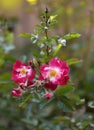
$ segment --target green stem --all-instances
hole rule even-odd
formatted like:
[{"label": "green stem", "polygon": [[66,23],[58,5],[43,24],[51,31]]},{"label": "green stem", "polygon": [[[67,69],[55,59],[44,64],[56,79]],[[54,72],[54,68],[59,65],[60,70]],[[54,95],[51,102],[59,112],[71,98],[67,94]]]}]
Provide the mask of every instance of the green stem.
[{"label": "green stem", "polygon": [[24,102],[23,102],[18,106],[21,108],[25,108],[25,107],[27,103],[31,97],[33,95],[29,94],[31,95],[28,95],[26,99],[25,98]]},{"label": "green stem", "polygon": [[[45,20],[46,26],[48,29],[48,9],[46,7],[45,14]],[[49,49],[50,49],[48,45],[46,43],[46,48],[47,56],[49,56]],[[47,42],[49,38],[48,37],[48,31],[49,30],[45,29],[45,35],[47,39]]]}]

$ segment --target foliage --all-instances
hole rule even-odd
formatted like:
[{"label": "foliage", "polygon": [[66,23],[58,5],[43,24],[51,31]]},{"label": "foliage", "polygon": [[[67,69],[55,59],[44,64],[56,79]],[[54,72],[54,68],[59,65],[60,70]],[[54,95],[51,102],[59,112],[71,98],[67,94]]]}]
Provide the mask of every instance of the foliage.
[{"label": "foliage", "polygon": [[[72,110],[72,106],[69,102],[66,96],[65,97],[62,97],[62,93],[63,95],[69,92],[73,89],[71,86],[66,86],[67,80],[63,82],[62,83],[57,80],[61,80],[61,79],[55,79],[55,83],[54,85],[54,80],[50,80],[50,75],[48,81],[44,79],[46,73],[46,78],[49,73],[50,73],[50,70],[49,71],[47,75],[46,72],[47,74],[46,66],[44,69],[44,66],[40,63],[44,64],[48,63],[50,59],[49,68],[54,67],[55,65],[56,61],[58,64],[58,66],[56,66],[59,70],[59,66],[64,66],[63,64],[67,64],[66,63],[66,62],[63,63],[62,61],[57,58],[53,58],[53,56],[57,55],[63,45],[64,47],[65,45],[66,40],[71,39],[77,38],[81,35],[80,34],[74,33],[72,33],[62,37],[55,35],[49,36],[49,31],[52,25],[54,25],[55,17],[51,17],[48,13],[49,13],[47,7],[42,17],[42,21],[40,25],[37,25],[36,29],[35,29],[33,34],[29,34],[25,33],[24,34],[20,34],[20,37],[30,38],[32,43],[32,44],[36,44],[40,49],[40,55],[34,55],[35,58],[32,61],[31,59],[29,63],[31,66],[32,72],[34,71],[38,71],[41,77],[43,75],[42,80],[38,80],[40,79],[38,78],[33,81],[27,77],[25,83],[23,83],[24,79],[22,79],[22,81],[18,79],[19,78],[21,77],[23,67],[26,67],[22,62],[18,61],[15,63],[13,68],[14,68],[12,73],[13,75],[12,79],[13,79],[16,84],[18,84],[18,89],[14,88],[12,92],[12,95],[16,97],[22,96],[22,93],[25,93],[25,91],[27,92],[26,88],[28,89],[29,87],[29,91],[30,93],[38,95],[39,93],[39,97],[40,99],[43,92],[46,91],[46,94],[48,90],[44,90],[43,86],[48,85],[49,87],[47,88],[53,90],[51,91],[55,90],[55,94],[56,98],[54,96],[54,92],[52,98],[55,99],[52,101],[56,100],[57,97],[59,101],[59,97],[60,95],[60,99],[64,107],[63,109],[65,109],[62,111],[68,111]],[[15,75],[18,65],[22,66],[21,72],[18,72],[20,73],[20,77],[19,75],[18,78],[16,78],[17,76]],[[57,74],[56,70],[51,70],[51,74],[52,72],[55,76]],[[24,106],[24,103],[25,105],[28,98],[26,98],[24,102],[23,102],[21,106]],[[66,72],[69,71],[69,67],[66,65],[65,65]],[[59,89],[55,89],[59,86],[57,85],[62,85]],[[35,74],[30,73],[34,78],[35,76]],[[75,62],[75,61],[72,60],[72,64],[76,63]],[[62,76],[62,80],[62,81],[65,80]],[[45,100],[45,104],[48,104],[48,100],[47,103]],[[52,61],[53,63],[54,61],[54,66],[53,65]],[[53,78],[55,77],[52,74]],[[64,89],[62,86],[64,86],[65,85]],[[80,60],[76,61],[76,62],[80,62],[78,61]],[[40,68],[39,70],[39,66],[41,66]],[[28,83],[29,81],[29,85],[28,87]],[[24,85],[22,88],[22,84]],[[53,49],[56,48],[57,46],[57,49]],[[30,66],[26,66],[29,67],[30,69]],[[38,76],[38,75],[36,76],[37,78]],[[61,73],[63,72],[58,72]],[[60,78],[60,73],[59,76]],[[34,51],[36,51],[35,49]],[[60,65],[59,63],[60,61]],[[32,66],[33,64],[33,68]],[[44,73],[44,75],[42,74]],[[31,81],[31,85],[30,83]],[[42,84],[43,81],[43,85]],[[51,98],[50,96],[49,98]],[[27,74],[28,76],[28,73]],[[68,78],[69,80],[69,77]]]},{"label": "foliage", "polygon": [[[33,48],[32,50],[36,50],[36,45],[38,45],[38,50],[32,54],[31,49],[28,53],[29,57],[23,55],[22,58],[19,54],[19,58],[24,62],[31,58],[31,55],[35,60],[41,59],[41,62],[44,63],[44,56],[47,62],[51,59],[51,57],[58,55],[62,59],[68,62],[68,64],[71,68],[71,73],[70,71],[71,78],[68,85],[65,87],[60,87],[56,90],[52,99],[48,100],[43,98],[39,99],[38,95],[31,95],[26,94],[18,99],[13,98],[10,93],[13,87],[16,87],[10,79],[11,75],[10,72],[12,68],[12,65],[15,61],[15,55],[8,50],[7,54],[2,45],[2,41],[0,41],[0,75],[1,73],[0,80],[0,104],[1,102],[0,109],[0,129],[5,130],[46,130],[60,130],[62,129],[67,130],[71,129],[72,130],[94,130],[94,101],[93,103],[94,97],[94,82],[93,78],[94,73],[93,69],[94,63],[93,57],[94,49],[93,51],[94,46],[93,43],[94,41],[92,33],[93,24],[94,18],[92,14],[94,10],[92,6],[89,1],[80,0],[79,2],[73,0],[73,1],[66,0],[66,1],[62,0],[58,1],[54,0],[47,2],[43,0],[40,0],[40,2],[37,2],[36,5],[34,3],[34,9],[36,6],[39,14],[39,16],[42,9],[40,4],[48,4],[52,11],[50,12],[55,12],[55,14],[52,13],[51,16],[55,16],[56,13],[58,15],[52,19],[52,24],[50,24],[50,29],[54,28],[53,32],[49,31],[49,43],[56,46],[54,51],[51,55],[46,58],[45,51],[42,47],[43,47],[42,43],[46,42],[45,36],[41,32],[43,28],[47,30],[49,28],[45,28],[45,25],[42,21],[41,25],[37,25],[37,29],[31,34],[25,33],[20,35],[21,37],[30,38],[32,43],[28,48]],[[60,43],[66,36],[66,47],[64,42],[60,45]],[[73,32],[71,31],[80,32],[72,36],[69,32]],[[79,34],[81,34],[80,40],[74,39],[72,41],[71,37],[76,38],[80,36]],[[6,35],[3,36],[5,45],[8,45],[5,43]],[[12,34],[6,29],[3,31],[8,31],[8,35]],[[10,35],[8,39],[12,39]],[[52,35],[54,31],[55,36]],[[25,53],[23,49],[22,54]],[[88,11],[88,16],[86,15]],[[56,22],[56,18],[57,20],[59,22]],[[58,36],[55,34],[60,34]],[[68,35],[64,34],[68,33]],[[60,38],[59,43],[58,42]]]}]

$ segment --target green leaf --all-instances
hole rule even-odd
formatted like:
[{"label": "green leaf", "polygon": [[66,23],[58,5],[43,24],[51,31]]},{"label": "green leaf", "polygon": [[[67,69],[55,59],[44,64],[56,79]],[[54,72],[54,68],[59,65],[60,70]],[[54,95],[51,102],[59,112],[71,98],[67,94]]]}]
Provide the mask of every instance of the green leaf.
[{"label": "green leaf", "polygon": [[1,67],[4,63],[5,62],[4,59],[0,59],[0,65]]},{"label": "green leaf", "polygon": [[47,44],[54,45],[56,44],[56,40],[54,38],[50,38],[52,39],[49,39],[49,43]]},{"label": "green leaf", "polygon": [[70,59],[66,61],[68,64],[68,65],[72,65],[83,61],[76,58],[71,58],[73,59]]},{"label": "green leaf", "polygon": [[26,98],[19,106],[20,108],[24,109],[26,106],[29,100],[32,96],[30,93]]},{"label": "green leaf", "polygon": [[91,68],[89,71],[89,73],[94,74],[94,68]]},{"label": "green leaf", "polygon": [[72,101],[78,105],[80,102],[80,97],[75,93],[71,94],[70,92],[68,95]]},{"label": "green leaf", "polygon": [[13,62],[12,63],[16,61],[16,58],[13,57],[9,55],[6,55],[5,57],[5,61],[9,62]]},{"label": "green leaf", "polygon": [[60,123],[62,121],[69,121],[71,119],[69,117],[65,116],[59,116],[54,118],[54,123]]},{"label": "green leaf", "polygon": [[40,108],[41,109],[42,109],[49,104],[54,101],[55,98],[54,97],[48,100],[46,99],[44,99],[42,103],[41,101]]},{"label": "green leaf", "polygon": [[5,84],[12,84],[14,82],[7,80],[5,81],[0,81],[1,86],[2,85]]},{"label": "green leaf", "polygon": [[78,33],[70,33],[66,35],[63,37],[63,38],[67,40],[76,39],[74,38],[78,38],[82,35]]},{"label": "green leaf", "polygon": [[24,118],[22,120],[23,122],[32,126],[37,126],[38,124],[38,120],[37,119],[33,119],[31,120],[27,118],[28,119]]},{"label": "green leaf", "polygon": [[50,24],[49,26],[51,27],[52,26],[56,25],[57,21],[56,19],[52,19],[54,20],[49,20]]},{"label": "green leaf", "polygon": [[7,72],[3,73],[0,77],[0,82],[5,82],[3,81],[7,82],[10,82],[11,80],[10,81],[11,75],[11,73]]},{"label": "green leaf", "polygon": [[62,46],[62,44],[58,44],[57,49],[53,52],[53,56],[55,56],[60,50]]},{"label": "green leaf", "polygon": [[46,23],[45,22],[41,22],[41,26],[44,27],[46,26]]},{"label": "green leaf", "polygon": [[82,125],[82,129],[84,129],[88,126],[90,125],[91,121],[84,121]]},{"label": "green leaf", "polygon": [[30,38],[31,38],[31,34],[27,33],[23,33],[19,35],[19,37]]},{"label": "green leaf", "polygon": [[81,122],[77,122],[76,125],[77,126],[82,130],[84,130],[90,125],[91,121],[87,120],[88,121]]},{"label": "green leaf", "polygon": [[13,33],[7,32],[6,33],[6,39],[7,43],[13,43],[14,39]]},{"label": "green leaf", "polygon": [[66,86],[62,87],[58,87],[55,93],[57,96],[61,96],[60,95],[68,93],[74,90],[74,87],[72,86]]},{"label": "green leaf", "polygon": [[37,28],[35,29],[35,33],[38,33],[44,28],[40,25],[36,25]]},{"label": "green leaf", "polygon": [[60,107],[62,107],[63,111],[66,112],[72,112],[70,111],[74,110],[72,105],[69,99],[68,99],[63,96],[63,97],[58,98],[60,99],[60,104],[61,102]]}]

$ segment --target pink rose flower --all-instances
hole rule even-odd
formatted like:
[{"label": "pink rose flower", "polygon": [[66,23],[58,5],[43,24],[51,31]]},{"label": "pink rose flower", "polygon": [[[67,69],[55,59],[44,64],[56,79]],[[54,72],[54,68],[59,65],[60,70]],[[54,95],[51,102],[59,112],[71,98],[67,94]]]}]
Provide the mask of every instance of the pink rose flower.
[{"label": "pink rose flower", "polygon": [[15,97],[20,97],[22,95],[22,91],[18,88],[14,88],[12,91],[12,96]]},{"label": "pink rose flower", "polygon": [[69,73],[70,69],[66,62],[64,62],[58,58],[52,58],[49,63],[49,65],[45,64],[40,67],[41,79],[42,80],[48,81],[48,82],[45,87],[48,88],[52,89],[50,90],[55,90],[58,84],[59,85],[66,85],[69,79]]},{"label": "pink rose flower", "polygon": [[15,83],[20,85],[21,84],[25,83],[27,80],[29,82],[30,80],[30,82],[34,79],[35,75],[35,70],[32,69],[31,66],[27,66],[27,65],[18,60],[17,60],[15,64],[14,62],[12,73],[12,78],[10,79],[14,80]]},{"label": "pink rose flower", "polygon": [[53,95],[49,92],[48,92],[43,96],[47,99],[50,99],[52,96]]}]

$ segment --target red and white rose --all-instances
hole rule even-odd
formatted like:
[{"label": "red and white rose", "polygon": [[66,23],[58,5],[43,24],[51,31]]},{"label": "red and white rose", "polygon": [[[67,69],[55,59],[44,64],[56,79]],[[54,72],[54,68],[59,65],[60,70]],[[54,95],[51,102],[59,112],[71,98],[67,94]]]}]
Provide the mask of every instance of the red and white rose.
[{"label": "red and white rose", "polygon": [[12,78],[11,78],[15,83],[20,85],[26,82],[26,81],[30,81],[30,82],[34,79],[35,75],[35,70],[32,69],[31,66],[29,66],[25,64],[18,60],[14,63],[12,73]]},{"label": "red and white rose", "polygon": [[44,80],[48,81],[47,82],[45,85],[46,88],[50,88],[51,90],[55,90],[56,89],[58,85],[66,85],[69,79],[69,73],[70,69],[66,62],[64,62],[58,58],[52,58],[47,66],[47,64],[45,64],[40,67],[40,71],[41,75],[40,77],[42,77],[39,79]]}]

